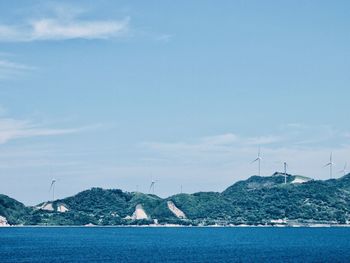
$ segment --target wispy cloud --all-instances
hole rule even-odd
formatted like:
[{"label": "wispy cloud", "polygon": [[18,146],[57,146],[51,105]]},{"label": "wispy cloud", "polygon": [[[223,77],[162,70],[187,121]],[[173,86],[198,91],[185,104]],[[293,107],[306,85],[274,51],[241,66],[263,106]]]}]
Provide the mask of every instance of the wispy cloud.
[{"label": "wispy cloud", "polygon": [[202,144],[211,145],[224,145],[231,144],[237,142],[239,138],[238,137],[236,134],[231,133],[227,133],[222,135],[210,136],[201,138],[200,141]]},{"label": "wispy cloud", "polygon": [[0,60],[0,67],[3,68],[19,70],[30,70],[35,68],[29,66],[5,60]]},{"label": "wispy cloud", "polygon": [[[230,133],[214,136],[198,138],[193,140],[176,142],[148,142],[142,144],[145,150],[145,154],[155,158],[159,158],[158,165],[163,166],[181,166],[192,169],[188,167],[205,167],[219,170],[226,173],[230,170],[239,176],[250,175],[255,172],[255,165],[249,164],[257,154],[258,145],[262,147],[264,173],[271,174],[277,170],[281,170],[283,162],[286,161],[290,164],[293,173],[299,173],[317,177],[321,175],[327,176],[327,170],[323,169],[323,165],[327,162],[330,152],[332,151],[337,164],[341,166],[347,160],[350,150],[350,144],[346,138],[347,134],[333,129],[326,125],[315,126],[299,125],[287,125],[287,129],[282,129],[279,133],[262,136],[251,137],[241,136],[237,134]],[[152,164],[155,165],[157,162],[153,160]]]},{"label": "wispy cloud", "polygon": [[155,39],[157,40],[155,41],[163,42],[167,42],[171,41],[174,36],[175,35],[169,34],[161,34],[162,35],[158,35]]},{"label": "wispy cloud", "polygon": [[141,144],[147,148],[162,152],[166,152],[170,153],[175,151],[176,152],[178,151],[187,154],[196,152],[215,151],[219,151],[225,149],[228,145],[232,145],[232,143],[236,143],[238,139],[236,135],[231,133],[223,134],[222,135],[202,137],[191,142],[175,142],[171,143],[163,142],[146,142]]},{"label": "wispy cloud", "polygon": [[31,25],[33,30],[27,40],[50,40],[73,39],[79,38],[88,39],[105,39],[116,36],[120,35],[126,31],[128,24],[129,18],[122,21],[61,21],[58,19],[42,19],[37,21],[33,21]]},{"label": "wispy cloud", "polygon": [[234,147],[240,147],[244,146],[248,147],[260,145],[267,145],[279,142],[285,139],[281,136],[274,136],[274,135],[255,137],[245,137],[232,133],[223,134],[212,136],[208,136],[197,139],[192,142],[177,142],[173,143],[155,142],[149,142],[143,143],[143,145],[152,149],[162,150],[166,151],[179,150],[190,152],[188,151],[210,151],[214,152],[221,151],[229,151]]},{"label": "wispy cloud", "polygon": [[345,132],[344,135],[344,137],[349,138],[350,138],[350,132]]},{"label": "wispy cloud", "polygon": [[44,16],[38,19],[27,19],[27,21],[21,24],[0,24],[0,41],[19,42],[34,41],[55,40],[78,39],[106,39],[120,36],[128,30],[129,24],[129,17],[122,20],[92,20],[80,19],[81,10],[77,12],[71,9],[63,8],[64,10],[56,8],[53,15],[50,17]]},{"label": "wispy cloud", "polygon": [[0,105],[0,116],[4,116],[6,114],[7,110],[4,106]]},{"label": "wispy cloud", "polygon": [[33,67],[23,64],[0,58],[0,79],[10,78],[19,74],[23,74],[30,71],[35,70],[35,67]]},{"label": "wispy cloud", "polygon": [[46,128],[43,124],[34,122],[29,120],[21,120],[10,118],[2,118],[0,121],[0,144],[3,144],[7,142],[15,139],[35,137],[50,136],[70,134],[77,133],[85,130],[92,127],[68,128]]},{"label": "wispy cloud", "polygon": [[244,140],[244,144],[251,145],[267,145],[277,143],[282,141],[286,139],[282,136],[270,135],[266,136],[261,136],[257,137],[247,138]]}]

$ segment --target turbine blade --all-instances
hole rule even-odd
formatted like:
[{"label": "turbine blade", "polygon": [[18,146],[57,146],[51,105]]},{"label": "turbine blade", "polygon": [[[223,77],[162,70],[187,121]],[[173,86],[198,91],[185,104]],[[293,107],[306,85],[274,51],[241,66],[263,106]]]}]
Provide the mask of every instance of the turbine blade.
[{"label": "turbine blade", "polygon": [[260,159],[258,158],[256,159],[251,162],[251,164],[254,163]]}]

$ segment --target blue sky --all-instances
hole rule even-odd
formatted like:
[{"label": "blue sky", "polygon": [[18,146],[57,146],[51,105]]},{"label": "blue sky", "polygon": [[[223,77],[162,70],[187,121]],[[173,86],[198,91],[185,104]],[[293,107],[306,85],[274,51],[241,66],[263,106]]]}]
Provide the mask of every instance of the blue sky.
[{"label": "blue sky", "polygon": [[268,175],[281,169],[284,161],[288,161],[290,172],[322,179],[329,178],[329,171],[322,166],[328,162],[330,152],[334,153],[335,177],[340,177],[345,163],[350,161],[350,125],[348,119],[350,51],[349,18],[350,3],[346,1],[219,1],[99,1],[1,1],[0,9],[0,191],[28,204],[33,204],[48,199],[51,178],[57,178],[57,197],[64,197],[94,186],[147,192],[151,179],[157,180],[156,193],[164,197],[179,192],[182,184],[184,192],[207,191],[220,191],[232,183],[257,173],[257,165],[249,163],[255,158],[260,144],[263,158],[262,173]]}]

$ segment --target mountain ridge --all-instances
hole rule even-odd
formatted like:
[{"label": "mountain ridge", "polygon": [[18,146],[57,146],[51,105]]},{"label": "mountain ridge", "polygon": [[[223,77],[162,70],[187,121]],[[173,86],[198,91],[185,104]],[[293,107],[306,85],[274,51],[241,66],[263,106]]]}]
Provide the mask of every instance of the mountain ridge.
[{"label": "mountain ridge", "polygon": [[286,174],[287,183],[285,185],[285,174],[275,172],[272,176],[252,176],[245,180],[239,181],[228,187],[223,192],[199,192],[191,194],[177,194],[164,198],[154,195],[137,192],[125,192],[119,189],[112,189],[92,188],[66,198],[45,202],[35,206],[27,207],[14,199],[0,194],[0,215],[6,218],[9,224],[14,225],[143,225],[157,224],[198,225],[288,225],[299,224],[303,225],[314,224],[350,224],[350,173],[338,179],[316,180],[303,176]]}]

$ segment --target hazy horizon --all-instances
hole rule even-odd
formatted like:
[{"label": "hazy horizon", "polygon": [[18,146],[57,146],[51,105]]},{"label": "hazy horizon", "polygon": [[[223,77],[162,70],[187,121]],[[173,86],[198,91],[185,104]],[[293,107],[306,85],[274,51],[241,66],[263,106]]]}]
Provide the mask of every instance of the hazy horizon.
[{"label": "hazy horizon", "polygon": [[329,168],[325,167],[332,151],[334,164],[333,178],[341,177],[345,163],[350,163],[350,126],[348,119],[350,48],[348,29],[350,25],[348,14],[350,2],[302,1],[223,1],[219,4],[209,1],[192,2],[152,1],[143,2],[115,1],[46,1],[40,0],[29,2],[16,0],[0,2],[0,192],[28,204],[35,204],[50,199],[49,189],[52,178],[57,179],[57,198],[62,198],[92,187],[117,188],[127,191],[137,190],[147,193],[151,180],[157,180],[156,194],[164,197],[180,192],[181,184],[185,193],[201,191],[221,191],[230,185],[257,173],[257,164],[250,164],[257,156],[259,146],[262,154],[261,175],[270,175],[277,171],[283,171],[283,162],[288,162],[288,173],[323,179],[329,179]]}]

